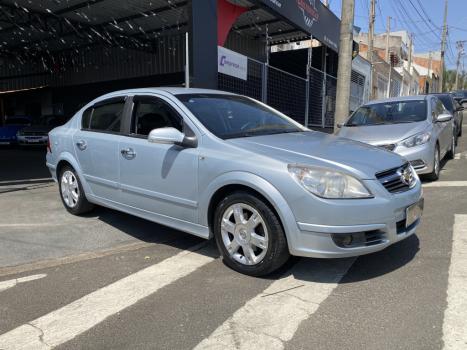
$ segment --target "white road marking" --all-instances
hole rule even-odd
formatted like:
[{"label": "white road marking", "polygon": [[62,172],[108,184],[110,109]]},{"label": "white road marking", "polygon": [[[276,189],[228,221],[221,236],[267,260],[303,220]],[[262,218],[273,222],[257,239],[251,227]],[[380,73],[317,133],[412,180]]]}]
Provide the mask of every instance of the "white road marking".
[{"label": "white road marking", "polygon": [[456,160],[460,160],[461,158],[462,153],[461,155],[461,153],[457,153],[457,155],[456,153],[454,159]]},{"label": "white road marking", "polygon": [[455,220],[453,232],[453,242],[449,275],[447,298],[448,305],[444,315],[443,332],[444,348],[451,350],[463,350],[467,348],[467,215],[455,215]]},{"label": "white road marking", "polygon": [[162,288],[191,273],[214,260],[212,247],[202,243],[165,260],[126,277],[79,299],[59,309],[10,331],[0,336],[0,348],[9,350],[20,349],[24,350],[28,349],[35,350],[51,349],[72,339],[90,329],[110,316],[115,314],[132,305]]},{"label": "white road marking", "polygon": [[216,349],[220,350],[227,349],[247,350],[252,349],[260,349],[275,350],[284,348],[284,343],[292,339],[300,324],[311,316],[318,309],[320,305],[332,292],[356,259],[334,260],[323,261],[304,259],[291,270],[292,274],[274,282],[260,294],[250,300],[211,334],[196,346],[195,350]]},{"label": "white road marking", "polygon": [[467,187],[467,181],[437,181],[435,182],[434,182],[423,184],[423,188],[438,187]]},{"label": "white road marking", "polygon": [[4,281],[0,281],[0,292],[1,292],[7,289],[14,287],[18,284],[27,282],[40,279],[45,277],[48,275],[44,274],[36,274],[38,275],[33,275]]}]

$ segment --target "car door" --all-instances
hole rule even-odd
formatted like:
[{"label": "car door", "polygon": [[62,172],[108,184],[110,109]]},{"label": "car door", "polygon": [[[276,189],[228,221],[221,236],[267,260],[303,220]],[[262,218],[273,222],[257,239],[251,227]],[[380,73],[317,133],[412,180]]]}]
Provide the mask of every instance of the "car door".
[{"label": "car door", "polygon": [[166,127],[173,127],[187,134],[193,135],[195,128],[190,121],[183,119],[179,109],[161,96],[134,96],[132,100],[131,120],[129,134],[120,141],[120,181],[122,200],[123,204],[148,212],[190,222],[197,222],[198,172],[198,148],[183,148],[178,145],[149,143],[147,139],[149,133],[154,129]]},{"label": "car door", "polygon": [[104,100],[97,103],[84,111],[81,120],[81,129],[76,132],[73,137],[73,142],[76,156],[79,162],[84,177],[89,185],[93,195],[97,197],[115,202],[119,202],[120,198],[118,189],[119,183],[119,143],[122,136],[122,121],[125,108],[125,96],[122,96]]},{"label": "car door", "polygon": [[435,97],[434,100],[434,108],[435,112],[434,127],[437,130],[440,147],[441,157],[448,151],[451,144],[452,135],[452,125],[453,121],[437,122],[436,119],[439,115],[449,113],[447,114],[451,114],[445,107],[441,100]]}]

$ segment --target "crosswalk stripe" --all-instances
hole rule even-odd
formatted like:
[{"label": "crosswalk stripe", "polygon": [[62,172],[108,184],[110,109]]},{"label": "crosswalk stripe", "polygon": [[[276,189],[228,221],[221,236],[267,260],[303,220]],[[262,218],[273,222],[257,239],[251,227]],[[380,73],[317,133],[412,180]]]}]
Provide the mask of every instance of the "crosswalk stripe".
[{"label": "crosswalk stripe", "polygon": [[453,241],[447,296],[448,305],[445,311],[443,327],[443,337],[445,349],[454,350],[467,349],[467,215],[455,215],[455,220],[453,232]]},{"label": "crosswalk stripe", "polygon": [[217,349],[221,350],[226,349],[263,349],[272,350],[284,348],[284,343],[292,339],[300,324],[312,315],[337,286],[339,282],[356,259],[328,260],[323,261],[304,259],[294,267],[290,274],[274,282],[260,294],[250,300],[210,335],[196,346],[195,350]]},{"label": "crosswalk stripe", "polygon": [[203,266],[214,260],[215,250],[209,245],[202,243],[154,265],[148,267],[87,295],[65,306],[35,320],[18,327],[0,336],[0,349],[44,350],[51,349],[72,339],[90,329],[110,316],[119,312],[181,278],[186,276]]},{"label": "crosswalk stripe", "polygon": [[426,188],[448,187],[466,187],[467,185],[467,181],[437,181],[435,182],[434,182],[423,184],[423,187]]},{"label": "crosswalk stripe", "polygon": [[46,274],[36,274],[38,275],[33,275],[10,280],[2,281],[0,283],[0,292],[1,292],[7,289],[14,287],[18,284],[32,281],[36,280],[41,279],[47,276]]}]

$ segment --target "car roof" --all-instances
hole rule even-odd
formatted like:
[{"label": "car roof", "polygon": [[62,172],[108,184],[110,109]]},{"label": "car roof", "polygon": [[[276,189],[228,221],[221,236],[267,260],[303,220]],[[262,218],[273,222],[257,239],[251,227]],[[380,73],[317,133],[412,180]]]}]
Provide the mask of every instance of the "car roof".
[{"label": "car roof", "polygon": [[230,95],[234,95],[233,93],[218,90],[208,89],[191,88],[175,87],[147,87],[149,88],[144,88],[121,90],[112,92],[101,97],[101,98],[125,94],[131,94],[164,93],[174,95],[174,96],[184,94],[209,94]]},{"label": "car roof", "polygon": [[366,105],[372,105],[376,104],[392,102],[411,101],[422,101],[427,99],[431,94],[429,95],[420,95],[408,96],[396,97],[384,99],[370,101],[365,104]]}]

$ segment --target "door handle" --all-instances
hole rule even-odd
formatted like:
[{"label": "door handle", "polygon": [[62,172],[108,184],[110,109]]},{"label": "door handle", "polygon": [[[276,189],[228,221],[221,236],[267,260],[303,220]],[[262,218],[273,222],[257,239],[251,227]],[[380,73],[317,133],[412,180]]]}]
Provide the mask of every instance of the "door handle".
[{"label": "door handle", "polygon": [[121,152],[122,156],[127,159],[132,159],[136,157],[136,152],[131,148],[124,148],[126,149],[122,149]]},{"label": "door handle", "polygon": [[76,144],[76,145],[78,148],[79,149],[82,151],[86,149],[87,147],[87,143],[83,140],[79,140]]}]

